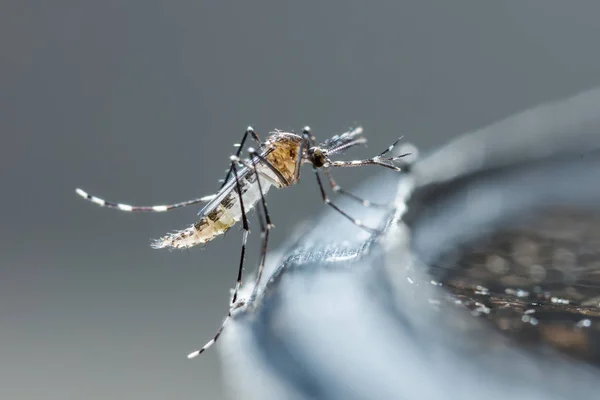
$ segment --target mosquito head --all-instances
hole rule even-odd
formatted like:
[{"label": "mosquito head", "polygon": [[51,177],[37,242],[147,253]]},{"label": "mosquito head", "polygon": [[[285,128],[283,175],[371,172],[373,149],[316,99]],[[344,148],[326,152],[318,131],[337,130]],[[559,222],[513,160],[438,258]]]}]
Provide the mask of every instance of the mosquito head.
[{"label": "mosquito head", "polygon": [[308,156],[311,162],[316,168],[320,168],[322,167],[327,163],[328,159],[326,150],[316,146],[308,149]]}]

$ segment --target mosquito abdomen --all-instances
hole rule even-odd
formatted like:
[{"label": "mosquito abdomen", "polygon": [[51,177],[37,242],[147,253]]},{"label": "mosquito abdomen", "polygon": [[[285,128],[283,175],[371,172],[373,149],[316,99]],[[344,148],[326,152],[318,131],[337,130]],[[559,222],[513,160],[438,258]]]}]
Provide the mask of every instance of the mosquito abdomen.
[{"label": "mosquito abdomen", "polygon": [[[231,190],[222,200],[213,206],[209,204],[206,211],[202,214],[200,219],[193,225],[183,230],[174,232],[156,240],[150,245],[154,248],[175,248],[180,249],[187,248],[206,243],[223,234],[239,221],[241,220],[242,216],[240,205],[239,195],[236,190]],[[256,180],[249,177],[250,179],[240,179],[240,185],[242,189],[242,199],[246,214],[252,209],[260,199],[261,195]],[[271,186],[270,182],[265,179],[261,179],[261,183],[263,194],[267,192]]]}]

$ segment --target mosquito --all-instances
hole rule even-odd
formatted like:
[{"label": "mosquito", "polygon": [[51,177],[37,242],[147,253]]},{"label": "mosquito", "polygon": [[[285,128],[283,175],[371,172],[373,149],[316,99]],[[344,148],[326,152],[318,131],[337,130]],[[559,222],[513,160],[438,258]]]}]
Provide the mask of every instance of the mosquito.
[{"label": "mosquito", "polygon": [[[230,305],[230,310],[214,337],[200,349],[189,354],[187,358],[193,358],[204,352],[217,341],[233,311],[245,305],[246,301],[238,298],[242,281],[249,230],[248,213],[260,203],[257,212],[261,234],[261,243],[260,259],[253,289],[248,302],[255,298],[265,265],[270,230],[273,226],[267,207],[265,196],[271,187],[286,188],[299,182],[301,165],[310,164],[315,175],[323,202],[357,226],[372,234],[379,232],[376,228],[368,227],[342,210],[330,200],[326,193],[320,173],[325,175],[333,192],[346,196],[366,206],[386,206],[372,203],[341,188],[335,181],[331,173],[331,168],[376,165],[401,172],[401,167],[395,164],[410,153],[385,158],[402,138],[397,140],[383,152],[373,158],[349,161],[332,161],[330,156],[341,153],[350,148],[367,142],[360,126],[318,144],[308,125],[300,134],[277,130],[270,132],[264,143],[251,126],[247,128],[237,148],[236,154],[230,157],[230,165],[219,191],[215,194],[168,205],[138,206],[111,202],[91,195],[79,188],[75,191],[82,197],[100,206],[128,212],[163,212],[200,203],[207,203],[199,212],[197,222],[186,228],[166,235],[152,242],[152,248],[168,248],[183,249],[206,243],[223,234],[241,220],[243,233],[240,259],[236,282]],[[249,137],[257,144],[258,150],[248,146],[249,159],[241,159],[244,146]]]}]

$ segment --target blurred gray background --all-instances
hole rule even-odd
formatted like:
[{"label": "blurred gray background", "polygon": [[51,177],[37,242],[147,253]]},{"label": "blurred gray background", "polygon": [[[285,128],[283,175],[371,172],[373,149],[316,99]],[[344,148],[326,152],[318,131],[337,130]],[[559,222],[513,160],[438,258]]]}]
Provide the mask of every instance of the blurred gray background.
[{"label": "blurred gray background", "polygon": [[[227,157],[249,123],[263,135],[273,128],[300,130],[307,123],[322,140],[356,123],[364,124],[370,147],[351,152],[345,158],[367,157],[381,151],[401,134],[425,151],[444,143],[462,132],[477,128],[544,101],[564,97],[600,84],[600,54],[598,50],[600,3],[595,0],[568,2],[562,0],[466,1],[264,1],[246,2],[129,0],[93,2],[13,0],[0,4],[0,119],[1,123],[0,170],[2,193],[0,216],[0,397],[4,399],[216,399],[223,398],[217,354],[214,350],[191,362],[184,356],[210,338],[227,311],[228,291],[235,279],[241,238],[236,229],[202,249],[181,252],[153,251],[148,240],[195,221],[196,208],[155,215],[132,215],[91,205],[78,198],[73,191],[77,186],[109,199],[133,204],[151,204],[178,201],[213,192],[227,165]],[[323,209],[313,177],[306,173],[298,186],[269,194],[269,205],[275,225],[272,249],[298,224]],[[339,171],[338,180],[348,187],[374,173],[374,169]],[[256,264],[256,236],[247,263]]]}]

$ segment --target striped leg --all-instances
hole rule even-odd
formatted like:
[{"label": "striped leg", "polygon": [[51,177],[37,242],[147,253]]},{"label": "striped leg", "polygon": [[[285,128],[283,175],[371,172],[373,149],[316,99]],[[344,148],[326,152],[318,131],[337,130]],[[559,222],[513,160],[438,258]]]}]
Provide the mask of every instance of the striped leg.
[{"label": "striped leg", "polygon": [[[261,203],[265,221],[263,223],[261,212],[261,208],[257,207],[257,212],[261,230],[262,245],[261,247],[260,260],[254,287],[250,298],[255,298],[260,280],[261,280],[265,265],[268,246],[269,232],[274,225],[272,223],[268,211],[265,198],[260,179],[260,175],[256,167],[257,163],[263,161],[253,148],[248,149],[252,161],[250,162],[236,158],[237,161],[243,164],[248,168],[253,169],[256,177],[260,195],[261,197]],[[268,163],[265,159],[264,163]]]},{"label": "striped leg", "polygon": [[352,193],[345,190],[336,183],[329,168],[324,168],[323,171],[328,179],[330,185],[333,191],[333,192],[341,194],[346,196],[362,204],[363,206],[368,207],[393,208],[392,204],[385,204],[373,203],[370,201],[362,198]]},{"label": "striped leg", "polygon": [[[370,233],[378,233],[382,231],[375,229],[366,226],[359,220],[352,217],[337,206],[331,202],[331,201],[327,196],[322,183],[317,167],[313,164],[312,168],[315,174],[322,198],[323,202],[338,212],[349,220],[354,224]],[[304,127],[303,135],[305,142],[310,143],[314,142],[314,137],[311,133],[309,127]]]},{"label": "striped leg", "polygon": [[225,326],[231,317],[233,311],[245,305],[244,301],[240,301],[230,307],[230,311],[224,320],[213,338],[209,341],[201,348],[190,353],[187,357],[188,359],[192,359],[200,355],[214,344],[219,338]]},{"label": "striped leg", "polygon": [[370,233],[381,233],[381,231],[377,229],[371,228],[366,226],[359,220],[352,217],[337,206],[333,203],[331,201],[327,196],[325,191],[319,174],[317,168],[313,166],[313,170],[315,174],[321,194],[323,202],[338,212],[352,222],[352,223]]},{"label": "striped leg", "polygon": [[[391,145],[388,148],[378,155],[378,157],[382,157],[383,156],[389,152],[391,152],[394,148],[403,138],[403,136],[401,136]],[[400,156],[398,157],[403,157],[409,154],[411,153],[409,153]]]},{"label": "striped leg", "polygon": [[231,166],[234,176],[236,183],[236,188],[239,198],[242,217],[243,236],[241,254],[238,272],[238,274],[234,291],[232,298],[232,304],[235,304],[242,282],[243,268],[244,270],[245,255],[249,230],[249,226],[242,196],[241,187],[239,182],[236,164],[239,159],[235,156],[231,156]]},{"label": "striped leg", "polygon": [[401,168],[393,164],[393,162],[401,160],[404,157],[410,155],[410,153],[402,154],[398,156],[384,158],[383,156],[392,150],[402,138],[399,138],[390,146],[376,157],[369,159],[349,161],[328,161],[324,166],[325,168],[332,167],[354,167],[366,165],[378,165],[397,171],[401,171]]},{"label": "striped leg", "polygon": [[249,228],[247,217],[242,197],[241,187],[239,182],[236,164],[239,160],[237,156],[231,156],[231,166],[235,181],[236,181],[236,190],[239,197],[242,216],[242,221],[244,233],[243,238],[240,262],[236,284],[230,305],[230,309],[228,314],[217,331],[214,337],[210,340],[201,348],[190,353],[187,357],[190,359],[197,357],[213,345],[219,338],[224,328],[231,317],[232,312],[236,309],[241,307],[246,303],[243,301],[236,302],[242,280],[243,269],[245,258],[245,253]]},{"label": "striped leg", "polygon": [[[249,134],[256,143],[261,147],[263,146],[262,142],[252,127],[249,125],[244,134],[240,143],[233,145],[238,148],[235,155],[238,159],[241,155],[243,148]],[[234,169],[230,166],[230,167],[227,171],[226,177],[222,181],[221,189],[229,179]]]},{"label": "striped leg", "polygon": [[[266,257],[268,246],[269,233],[273,226],[268,211],[264,194],[260,180],[260,175],[257,170],[256,163],[252,162],[252,166],[256,177],[261,198],[262,208],[264,212],[265,222],[264,226],[261,221],[261,229],[262,245],[259,265],[254,287],[252,293],[251,298],[255,298],[257,294],[259,285],[264,269],[266,261]],[[257,155],[256,151],[252,148],[248,149],[252,161]]]},{"label": "striped leg", "polygon": [[117,209],[129,212],[163,212],[203,202],[207,202],[210,201],[216,197],[216,195],[211,195],[182,202],[165,205],[141,206],[135,206],[126,204],[110,202],[95,196],[89,194],[81,189],[77,188],[76,193],[85,199],[102,207]]}]

